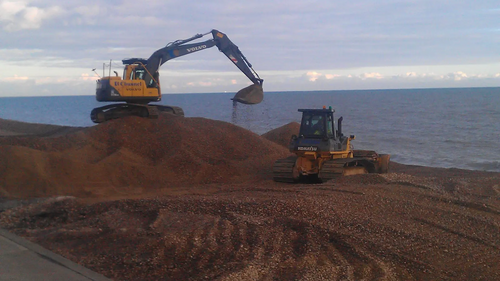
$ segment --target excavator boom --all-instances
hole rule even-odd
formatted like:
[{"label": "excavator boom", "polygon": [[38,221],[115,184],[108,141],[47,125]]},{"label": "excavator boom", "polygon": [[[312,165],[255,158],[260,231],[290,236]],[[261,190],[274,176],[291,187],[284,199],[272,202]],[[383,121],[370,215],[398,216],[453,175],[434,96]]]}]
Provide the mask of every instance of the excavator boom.
[{"label": "excavator boom", "polygon": [[[253,69],[250,63],[235,44],[225,34],[215,29],[210,32],[203,34],[198,34],[188,39],[175,41],[168,44],[164,47],[154,52],[147,60],[146,66],[147,72],[145,77],[146,85],[153,85],[154,81],[152,76],[156,73],[163,64],[172,59],[186,55],[216,46],[218,47],[219,51],[223,52],[230,61],[244,73],[253,84],[239,91],[232,100],[247,104],[253,104],[260,103],[263,98],[263,91],[262,87],[263,81]],[[212,34],[213,39],[201,42],[188,44],[187,43],[200,38],[208,34]]]},{"label": "excavator boom", "polygon": [[[158,69],[167,61],[216,46],[237,67],[242,71],[253,84],[237,92],[232,99],[234,103],[238,102],[246,104],[259,104],[263,99],[263,91],[262,87],[263,81],[253,69],[250,63],[235,44],[223,33],[217,30],[212,30],[204,34],[197,34],[187,39],[175,41],[156,51],[147,59],[135,58],[121,60],[125,66],[123,78],[116,76],[101,77],[97,82],[96,91],[96,99],[100,102],[126,102],[126,104],[116,104],[95,108],[91,113],[91,119],[96,123],[132,115],[154,118],[158,117],[158,112],[168,112],[178,115],[183,115],[183,110],[179,107],[156,105],[147,105],[151,102],[161,101],[161,92]],[[213,38],[202,42],[191,42],[211,33]]]}]

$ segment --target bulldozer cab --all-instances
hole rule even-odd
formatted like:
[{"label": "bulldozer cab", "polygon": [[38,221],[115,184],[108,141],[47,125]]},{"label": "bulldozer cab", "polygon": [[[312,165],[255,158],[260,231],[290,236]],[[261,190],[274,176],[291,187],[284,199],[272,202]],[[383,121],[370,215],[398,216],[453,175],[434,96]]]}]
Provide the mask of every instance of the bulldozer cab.
[{"label": "bulldozer cab", "polygon": [[309,138],[335,138],[335,133],[333,114],[333,109],[299,109],[299,112],[303,112],[299,135],[300,137]]}]

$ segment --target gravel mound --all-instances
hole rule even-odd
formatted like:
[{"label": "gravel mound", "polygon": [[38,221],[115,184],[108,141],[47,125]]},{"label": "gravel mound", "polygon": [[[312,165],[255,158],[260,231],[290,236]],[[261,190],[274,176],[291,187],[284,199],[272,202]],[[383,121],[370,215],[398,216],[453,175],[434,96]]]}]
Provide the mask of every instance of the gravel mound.
[{"label": "gravel mound", "polygon": [[292,122],[278,128],[272,130],[262,135],[263,137],[288,149],[288,146],[290,142],[292,134],[293,135],[298,135],[300,128],[300,124],[296,122]]},{"label": "gravel mound", "polygon": [[0,137],[11,136],[37,136],[41,137],[58,136],[69,133],[78,131],[83,128],[77,127],[61,126],[55,125],[43,124],[29,123],[11,120],[3,119],[0,118]]},{"label": "gravel mound", "polygon": [[285,157],[288,152],[283,148],[245,129],[225,122],[199,118],[184,118],[162,113],[158,120],[153,120],[136,117],[123,118],[55,137],[28,136],[0,138],[0,196],[22,198],[55,195],[70,195],[80,197],[96,197],[114,194],[138,194],[150,189],[169,188],[204,183],[237,183],[253,178],[264,178],[269,176],[275,159]]}]

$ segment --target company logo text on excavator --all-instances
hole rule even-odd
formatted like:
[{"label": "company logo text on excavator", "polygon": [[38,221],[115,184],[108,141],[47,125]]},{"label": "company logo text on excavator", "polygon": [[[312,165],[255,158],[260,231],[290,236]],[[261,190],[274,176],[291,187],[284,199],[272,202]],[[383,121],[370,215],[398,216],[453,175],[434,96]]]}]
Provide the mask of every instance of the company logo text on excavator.
[{"label": "company logo text on excavator", "polygon": [[140,82],[131,82],[119,81],[115,81],[115,87],[118,86],[126,86],[131,87],[129,86],[136,87],[142,87],[142,83]]}]

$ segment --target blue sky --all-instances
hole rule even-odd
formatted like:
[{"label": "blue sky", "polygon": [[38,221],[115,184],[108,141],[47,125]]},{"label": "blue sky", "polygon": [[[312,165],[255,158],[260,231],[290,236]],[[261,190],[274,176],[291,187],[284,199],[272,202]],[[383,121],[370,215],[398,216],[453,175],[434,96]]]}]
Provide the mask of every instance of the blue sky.
[{"label": "blue sky", "polygon": [[[496,1],[457,1],[421,0],[399,1],[380,0],[342,1],[333,0],[313,1],[227,1],[223,0],[203,1],[153,1],[101,1],[95,0],[53,1],[28,1],[0,0],[0,96],[69,95],[94,95],[96,75],[90,70],[96,67],[101,76],[103,64],[113,60],[112,69],[122,73],[121,58],[146,57],[169,42],[217,29],[225,33],[237,45],[263,79],[265,91],[286,91],[455,87],[485,87],[500,86],[500,3]],[[234,92],[251,83],[221,52],[213,48],[167,62],[160,70],[163,93]]]}]

